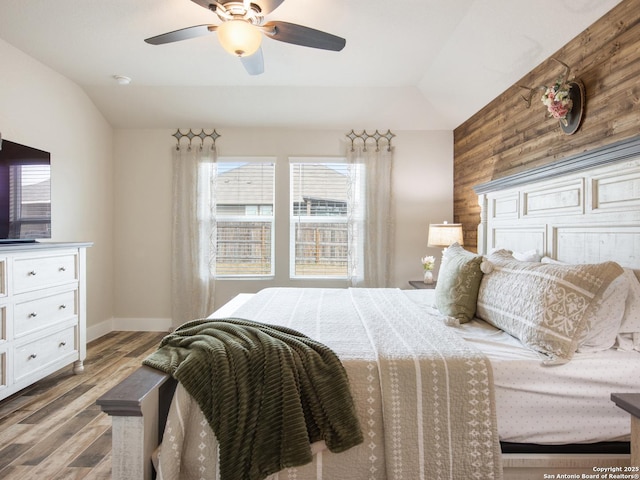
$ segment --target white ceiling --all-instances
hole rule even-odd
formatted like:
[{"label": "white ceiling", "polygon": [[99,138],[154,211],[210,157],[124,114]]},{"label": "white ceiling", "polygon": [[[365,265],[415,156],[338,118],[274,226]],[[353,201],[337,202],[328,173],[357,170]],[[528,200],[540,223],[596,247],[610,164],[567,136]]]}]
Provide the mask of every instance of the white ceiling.
[{"label": "white ceiling", "polygon": [[[193,25],[220,23],[216,15],[189,0],[0,0],[0,37],[80,85],[114,128],[239,127],[266,126],[335,129],[450,130],[458,126],[621,1],[617,0],[306,0],[287,0],[265,19],[297,23],[347,38],[346,47],[338,53],[297,46],[265,38],[262,45],[265,62],[265,74],[250,77],[237,59],[225,52],[214,35],[158,46],[147,45],[142,39]],[[134,79],[129,86],[119,86],[112,76],[125,75]]]}]

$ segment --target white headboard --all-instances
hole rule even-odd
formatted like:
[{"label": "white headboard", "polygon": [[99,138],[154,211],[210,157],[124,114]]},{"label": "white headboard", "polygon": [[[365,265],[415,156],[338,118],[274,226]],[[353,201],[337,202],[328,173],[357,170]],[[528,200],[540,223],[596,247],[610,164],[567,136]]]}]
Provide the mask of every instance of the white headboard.
[{"label": "white headboard", "polygon": [[475,187],[481,208],[481,223],[478,229],[478,253],[486,253],[496,248],[504,248],[522,252],[535,249],[541,254],[569,263],[595,263],[611,259],[626,267],[640,270],[640,137],[605,147],[518,175],[497,180]]}]

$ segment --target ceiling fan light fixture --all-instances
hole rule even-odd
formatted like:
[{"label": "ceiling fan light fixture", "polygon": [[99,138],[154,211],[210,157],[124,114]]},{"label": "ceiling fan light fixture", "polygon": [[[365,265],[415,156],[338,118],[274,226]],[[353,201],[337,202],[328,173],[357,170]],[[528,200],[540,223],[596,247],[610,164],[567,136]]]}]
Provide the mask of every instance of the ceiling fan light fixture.
[{"label": "ceiling fan light fixture", "polygon": [[253,54],[260,48],[262,37],[261,31],[246,20],[238,19],[233,19],[223,23],[217,28],[217,32],[220,43],[226,51],[235,56],[242,57],[248,56]]}]

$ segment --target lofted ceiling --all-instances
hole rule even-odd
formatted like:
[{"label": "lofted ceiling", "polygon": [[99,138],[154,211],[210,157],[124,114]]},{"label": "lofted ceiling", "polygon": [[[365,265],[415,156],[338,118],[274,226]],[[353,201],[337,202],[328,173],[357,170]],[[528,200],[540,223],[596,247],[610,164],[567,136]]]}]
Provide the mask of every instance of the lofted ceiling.
[{"label": "lofted ceiling", "polygon": [[[334,129],[450,130],[458,126],[621,1],[617,0],[373,0],[287,0],[265,18],[296,23],[346,38],[346,47],[340,52],[325,51],[264,39],[262,45],[266,72],[257,76],[249,76],[239,60],[223,50],[214,34],[156,47],[142,41],[146,38],[193,25],[220,23],[216,15],[190,0],[0,0],[0,38],[76,83],[84,90],[112,126],[119,128],[234,127],[288,127]],[[113,75],[123,75],[133,78],[130,85],[118,85]]]}]

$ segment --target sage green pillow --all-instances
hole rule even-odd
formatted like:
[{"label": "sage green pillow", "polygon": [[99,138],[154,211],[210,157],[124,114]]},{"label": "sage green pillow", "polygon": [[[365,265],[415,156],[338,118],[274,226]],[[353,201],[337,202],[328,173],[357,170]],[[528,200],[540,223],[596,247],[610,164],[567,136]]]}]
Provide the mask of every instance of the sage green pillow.
[{"label": "sage green pillow", "polygon": [[456,318],[461,324],[470,321],[475,315],[479,288],[482,277],[481,265],[483,257],[463,249],[459,244],[454,243],[444,252],[435,291],[436,306],[442,314]]}]

